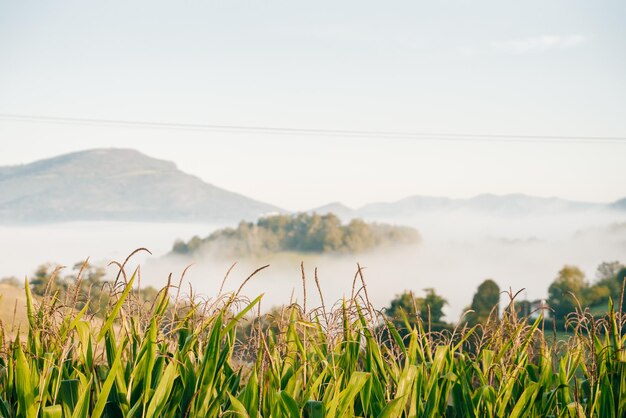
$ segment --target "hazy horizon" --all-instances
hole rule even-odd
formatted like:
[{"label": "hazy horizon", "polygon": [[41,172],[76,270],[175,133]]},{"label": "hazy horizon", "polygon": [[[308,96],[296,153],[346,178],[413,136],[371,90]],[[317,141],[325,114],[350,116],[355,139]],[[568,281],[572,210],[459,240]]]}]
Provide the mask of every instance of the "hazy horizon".
[{"label": "hazy horizon", "polygon": [[[317,266],[326,302],[330,303],[350,294],[357,263],[363,265],[372,302],[379,308],[387,306],[393,297],[407,289],[420,295],[423,289],[432,287],[450,303],[445,309],[447,321],[456,321],[480,283],[487,278],[495,280],[503,291],[526,289],[520,297],[532,300],[546,297],[549,284],[564,265],[577,265],[585,272],[588,282],[593,282],[596,268],[602,261],[626,261],[626,213],[598,211],[585,214],[534,216],[513,220],[468,214],[437,214],[409,219],[398,219],[397,222],[415,227],[423,237],[423,242],[417,246],[347,255],[301,254],[277,254],[249,259],[238,257],[202,258],[196,259],[167,255],[176,239],[189,240],[193,235],[206,236],[217,228],[230,225],[217,225],[182,223],[90,222],[59,223],[33,226],[0,226],[0,235],[12,238],[0,243],[0,251],[5,257],[0,277],[15,276],[21,279],[32,275],[38,265],[46,262],[61,263],[69,274],[73,264],[88,257],[96,265],[105,265],[112,261],[122,261],[136,248],[145,247],[152,251],[152,255],[141,252],[131,260],[131,268],[141,264],[143,285],[164,286],[169,273],[176,280],[187,266],[185,293],[189,284],[203,296],[214,297],[227,270],[233,262],[238,262],[224,290],[235,290],[252,271],[265,264],[272,265],[247,285],[244,294],[251,297],[265,292],[263,309],[289,302],[292,295],[302,302],[300,262],[304,261],[309,283],[309,307],[319,302],[317,294],[313,289],[313,269]],[[109,278],[115,268],[109,267]]]},{"label": "hazy horizon", "polygon": [[[436,194],[424,194],[417,192],[411,193],[389,200],[367,200],[363,197],[360,204],[354,205],[350,205],[343,201],[324,200],[324,196],[319,196],[319,203],[309,207],[299,207],[296,209],[281,207],[292,212],[303,212],[329,205],[338,203],[344,205],[353,210],[361,208],[369,204],[376,203],[392,203],[400,201],[404,199],[416,196],[455,199],[461,200],[490,195],[499,196],[513,196],[518,195],[550,199],[553,198],[567,200],[574,202],[579,202],[603,204],[609,204],[626,197],[626,188],[622,193],[615,191],[615,197],[609,200],[588,200],[577,198],[572,198],[557,194],[546,195],[526,193],[514,191],[504,191],[497,193],[487,190],[471,194],[459,195],[447,195],[442,193]],[[155,158],[153,155],[131,147],[103,147],[99,148],[90,148],[78,149],[59,154],[52,155],[35,160],[3,165],[8,167],[21,166],[40,161],[53,159],[60,156],[98,149],[107,149],[130,150],[138,151],[147,156]],[[166,158],[157,158],[164,161],[174,162],[179,170],[185,172],[176,161]],[[213,183],[202,178],[201,180],[218,187],[227,189],[221,185]],[[273,201],[264,201],[264,203],[275,204]],[[233,192],[243,194],[236,190],[228,190]],[[626,149],[626,145],[622,146]]]},{"label": "hazy horizon", "polygon": [[[280,1],[176,4],[158,1],[88,3],[0,1],[0,165],[18,164],[82,149],[101,147],[131,147],[154,157],[174,161],[181,170],[226,189],[291,210],[304,210],[338,200],[353,208],[374,201],[393,201],[414,194],[464,198],[484,193],[518,193],[608,203],[626,195],[622,169],[626,146],[626,25],[626,3],[619,0],[596,2],[561,0],[510,4],[492,0],[448,3],[401,1],[391,7],[375,1],[316,2],[315,6]],[[411,138],[302,133],[298,129],[417,133]],[[43,120],[36,117],[75,118],[80,122]],[[230,126],[237,129],[198,129],[197,125]],[[283,131],[250,130],[254,127],[279,128]],[[441,134],[465,136],[451,140]]]},{"label": "hazy horizon", "polygon": [[[174,162],[180,170],[217,187],[294,212],[307,211],[336,201],[356,209],[373,202],[393,202],[416,195],[467,199],[482,194],[521,194],[609,204],[625,197],[626,123],[626,1],[557,0],[442,2],[401,0],[392,4],[375,1],[259,2],[171,2],[156,0],[81,2],[0,1],[0,166],[24,164],[79,150],[98,148],[131,148],[155,158]],[[480,281],[492,277],[503,289],[528,287],[528,298],[542,297],[560,267],[568,263],[581,265],[590,278],[599,262],[625,259],[624,211],[519,215],[514,209],[508,217],[462,211],[413,215],[410,208],[403,214],[367,218],[414,226],[424,237],[423,247],[386,255],[375,253],[343,258],[321,257],[314,260],[335,298],[352,278],[356,261],[368,266],[367,275],[380,305],[406,288],[434,287],[450,301],[449,320],[455,320]],[[2,264],[0,275],[29,275],[40,262],[73,263],[90,255],[96,261],[124,257],[136,247],[148,246],[158,259],[177,239],[203,235],[220,226],[209,220],[205,223],[60,223],[25,226],[0,225]],[[128,172],[133,188],[125,195],[98,196],[100,182],[86,184],[78,174],[68,187],[29,197],[27,191],[52,184],[35,178],[13,183],[12,207],[0,206],[18,219],[40,210],[64,220],[66,197],[90,196],[91,214],[102,208],[99,201],[113,202],[108,214],[130,207],[142,220],[141,202],[160,209],[161,203],[202,201],[202,214],[215,208],[215,189],[202,185],[151,178],[167,192],[151,193]],[[298,261],[280,259],[272,272],[277,282],[252,281],[250,290],[282,298],[299,279]],[[189,277],[208,292],[215,286],[202,275],[221,276],[230,259],[192,269]],[[182,263],[152,262],[155,283],[182,269]],[[116,167],[101,163],[99,171],[114,191]],[[195,210],[182,204],[168,213],[188,215]],[[220,215],[235,209],[224,203]],[[252,265],[239,266],[241,275]]]}]

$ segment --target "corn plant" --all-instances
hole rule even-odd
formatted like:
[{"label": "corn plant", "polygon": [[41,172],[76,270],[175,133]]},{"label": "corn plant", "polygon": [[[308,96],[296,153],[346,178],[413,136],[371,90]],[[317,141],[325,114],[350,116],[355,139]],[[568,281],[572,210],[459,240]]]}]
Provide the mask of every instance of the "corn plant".
[{"label": "corn plant", "polygon": [[87,316],[88,304],[78,309],[56,292],[36,300],[25,282],[29,328],[12,338],[3,335],[0,357],[0,418],[158,417],[175,418],[193,417],[308,418],[381,417],[626,417],[626,358],[622,314],[609,305],[607,317],[599,321],[581,312],[569,321],[575,333],[567,343],[555,343],[544,333],[542,317],[532,321],[509,314],[481,326],[438,333],[428,332],[428,323],[407,320],[402,330],[374,309],[358,292],[331,309],[292,305],[281,309],[270,326],[264,326],[257,312],[261,297],[247,302],[236,293],[223,295],[210,303],[173,297],[171,284],[162,289],[150,307],[140,302],[133,291],[138,272],[127,278],[124,272],[113,282],[105,320]]}]

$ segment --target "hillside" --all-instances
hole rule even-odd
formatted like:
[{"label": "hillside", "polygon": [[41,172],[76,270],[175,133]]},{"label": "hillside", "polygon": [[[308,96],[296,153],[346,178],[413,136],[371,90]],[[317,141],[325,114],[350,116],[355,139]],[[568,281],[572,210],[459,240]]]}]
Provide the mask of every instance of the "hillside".
[{"label": "hillside", "polygon": [[367,204],[357,209],[352,209],[336,202],[311,210],[316,213],[323,214],[331,212],[336,213],[343,221],[357,217],[368,219],[383,219],[404,218],[425,213],[455,214],[460,212],[495,216],[510,217],[540,215],[552,215],[565,213],[598,210],[626,210],[626,199],[610,204],[601,204],[566,200],[554,197],[548,198],[517,194],[496,195],[492,194],[483,194],[467,199],[456,199],[445,197],[439,197],[416,195],[392,202],[378,202]]},{"label": "hillside", "polygon": [[26,308],[26,298],[24,288],[4,283],[0,283],[0,321],[5,332],[9,335],[15,335],[20,328],[24,333],[28,326],[28,320]]},{"label": "hillside", "polygon": [[[257,201],[212,185],[179,170],[174,163],[149,157],[137,151],[128,149],[96,149],[67,154],[23,165],[0,167],[0,224],[103,220],[112,221],[219,222],[251,221],[268,214],[287,212],[273,205]],[[554,214],[598,210],[626,211],[626,198],[610,204],[580,202],[557,198],[546,198],[517,194],[498,195],[483,194],[467,199],[415,195],[393,202],[374,202],[355,210],[337,202],[311,209],[308,213],[335,214],[344,221],[356,218],[389,220],[402,219],[425,213],[453,214],[461,212],[509,217]]]},{"label": "hillside", "polygon": [[617,210],[619,210],[626,211],[626,198],[621,198],[623,199],[618,200],[611,205],[611,207]]},{"label": "hillside", "polygon": [[275,207],[214,186],[181,171],[171,162],[151,158],[135,150],[121,149],[97,149],[68,154],[24,165],[0,168],[0,223],[28,223],[95,220],[146,221],[204,221],[213,222],[245,219],[252,220],[264,214],[282,211]]},{"label": "hillside", "polygon": [[333,214],[337,216],[343,220],[348,220],[353,219],[356,215],[356,211],[353,209],[339,202],[334,202],[315,208],[307,212],[312,214],[315,213],[320,215]]}]

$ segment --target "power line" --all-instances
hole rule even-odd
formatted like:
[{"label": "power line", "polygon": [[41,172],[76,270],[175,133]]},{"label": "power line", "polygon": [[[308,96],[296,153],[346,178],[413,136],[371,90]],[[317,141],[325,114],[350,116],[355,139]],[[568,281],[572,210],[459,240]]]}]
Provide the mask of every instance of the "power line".
[{"label": "power line", "polygon": [[0,114],[0,120],[23,122],[65,124],[105,127],[124,127],[150,129],[189,130],[257,134],[304,135],[339,137],[349,137],[403,139],[438,141],[464,141],[468,142],[477,141],[497,142],[578,143],[626,143],[626,137],[616,136],[578,136],[556,135],[526,135],[492,134],[448,133],[385,131],[367,130],[350,130],[278,127],[183,123],[138,121],[44,116],[16,114]]}]

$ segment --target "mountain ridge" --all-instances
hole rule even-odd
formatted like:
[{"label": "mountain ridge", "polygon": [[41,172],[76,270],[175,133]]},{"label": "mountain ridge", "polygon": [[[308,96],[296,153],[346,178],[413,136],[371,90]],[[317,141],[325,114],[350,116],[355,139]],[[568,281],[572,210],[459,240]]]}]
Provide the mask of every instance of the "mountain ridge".
[{"label": "mountain ridge", "polygon": [[[174,162],[151,157],[133,149],[119,148],[99,148],[78,151],[19,165],[0,166],[0,224],[101,220],[124,221],[203,222],[237,222],[241,220],[251,221],[269,214],[290,212],[278,207],[223,189],[178,169]],[[541,197],[517,193],[500,195],[485,193],[468,198],[455,198],[436,196],[414,195],[390,202],[372,202],[357,208],[351,208],[339,202],[334,202],[303,212],[324,214],[333,213],[345,221],[355,218],[374,219],[401,219],[428,213],[443,212],[452,214],[462,211],[493,216],[526,216],[597,210],[626,211],[626,197],[610,203],[594,203],[551,197]]]},{"label": "mountain ridge", "polygon": [[173,162],[150,157],[136,150],[113,148],[100,148],[75,152],[16,166],[0,167],[0,223],[25,223],[96,220],[161,221],[236,221],[242,219],[254,219],[267,213],[285,212],[279,208],[212,185],[195,176],[180,171]]},{"label": "mountain ridge", "polygon": [[626,210],[626,198],[610,203],[598,203],[572,200],[555,197],[541,197],[518,193],[502,194],[483,193],[469,198],[454,198],[438,196],[414,195],[390,202],[373,202],[354,209],[350,208],[339,202],[335,202],[313,209],[308,212],[326,213],[335,207],[341,208],[352,217],[379,218],[411,216],[419,213],[440,212],[470,211],[476,213],[507,215],[511,216],[552,214],[568,211],[584,211],[597,209],[620,210]]}]

